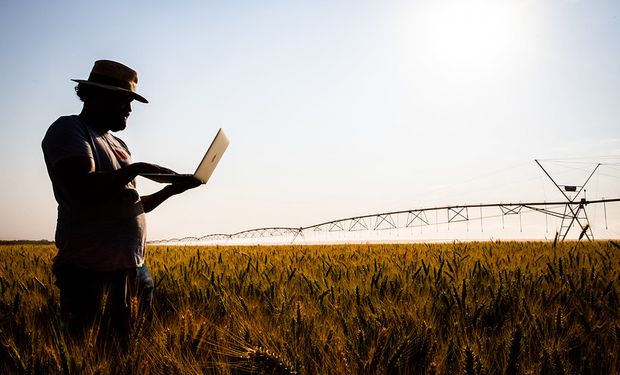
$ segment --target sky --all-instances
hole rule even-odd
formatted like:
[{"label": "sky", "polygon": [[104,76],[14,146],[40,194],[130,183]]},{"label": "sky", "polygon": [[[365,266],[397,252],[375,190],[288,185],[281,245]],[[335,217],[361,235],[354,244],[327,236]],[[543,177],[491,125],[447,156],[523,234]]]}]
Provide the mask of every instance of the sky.
[{"label": "sky", "polygon": [[[602,164],[588,187],[588,198],[620,198],[620,42],[620,3],[615,0],[491,0],[281,1],[108,1],[104,2],[0,0],[0,139],[4,142],[0,150],[0,239],[54,239],[56,207],[39,144],[48,126],[60,116],[79,113],[82,108],[70,79],[86,79],[95,60],[110,59],[124,63],[139,72],[138,92],[150,100],[149,104],[134,103],[127,129],[116,134],[128,144],[134,160],[156,163],[181,172],[192,173],[218,129],[224,128],[232,142],[208,184],[170,199],[147,216],[149,240],[220,233],[232,233],[256,227],[281,226],[300,227],[351,216],[442,205],[555,200],[564,199],[533,161],[539,158],[562,183],[579,185],[598,161]],[[593,207],[592,223],[598,237],[620,238],[619,204],[605,206],[607,221],[601,220],[602,207]],[[139,193],[150,194],[161,186],[138,177]],[[506,237],[488,230],[483,236]]]}]

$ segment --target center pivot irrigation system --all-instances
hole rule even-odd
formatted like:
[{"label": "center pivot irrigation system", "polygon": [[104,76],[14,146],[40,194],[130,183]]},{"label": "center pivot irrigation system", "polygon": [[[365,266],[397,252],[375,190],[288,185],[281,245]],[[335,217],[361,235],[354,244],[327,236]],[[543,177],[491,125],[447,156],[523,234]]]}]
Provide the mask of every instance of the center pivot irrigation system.
[{"label": "center pivot irrigation system", "polygon": [[[564,241],[572,233],[576,234],[576,239],[594,240],[594,237],[586,209],[587,205],[603,205],[605,224],[607,228],[607,204],[620,202],[620,198],[587,200],[585,196],[585,187],[602,163],[597,163],[586,179],[581,185],[562,185],[557,183],[539,161],[535,160],[537,164],[560,192],[566,200],[551,202],[504,203],[459,205],[405,210],[359,216],[329,221],[304,227],[266,227],[247,230],[231,234],[210,234],[199,237],[187,237],[153,241],[149,244],[179,243],[206,244],[213,243],[224,244],[233,240],[281,238],[292,238],[290,244],[310,233],[321,233],[375,231],[436,226],[455,223],[479,220],[482,229],[483,210],[493,209],[497,214],[489,217],[502,217],[502,226],[504,226],[504,217],[512,215],[521,215],[524,211],[536,212],[562,220],[554,239]],[[479,210],[479,216],[469,215]]]}]

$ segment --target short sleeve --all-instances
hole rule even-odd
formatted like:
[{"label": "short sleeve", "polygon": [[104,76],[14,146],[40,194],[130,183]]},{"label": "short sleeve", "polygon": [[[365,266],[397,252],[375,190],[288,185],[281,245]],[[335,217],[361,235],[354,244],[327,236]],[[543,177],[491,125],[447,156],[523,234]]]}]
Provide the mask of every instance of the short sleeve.
[{"label": "short sleeve", "polygon": [[66,116],[58,119],[50,126],[42,142],[43,153],[47,163],[51,166],[64,159],[75,157],[85,157],[93,159],[93,152],[90,145],[90,136],[86,130],[81,124],[76,116]]}]

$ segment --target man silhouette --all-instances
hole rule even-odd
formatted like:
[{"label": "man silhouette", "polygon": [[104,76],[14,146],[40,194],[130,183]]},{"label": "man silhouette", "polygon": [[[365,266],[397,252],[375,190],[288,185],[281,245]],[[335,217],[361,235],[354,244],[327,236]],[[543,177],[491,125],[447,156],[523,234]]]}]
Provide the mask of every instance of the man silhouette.
[{"label": "man silhouette", "polygon": [[127,336],[129,332],[129,319],[131,315],[131,298],[140,294],[142,305],[149,306],[151,302],[153,283],[144,261],[146,232],[145,214],[170,197],[200,185],[199,181],[168,185],[152,195],[140,196],[136,189],[135,177],[142,173],[175,173],[168,169],[154,164],[133,162],[127,145],[111,133],[126,129],[133,99],[143,103],[149,102],[136,92],[137,74],[133,69],[114,61],[100,60],[95,63],[88,80],[77,80],[76,94],[84,102],[81,114],[61,117],[50,126],[42,142],[44,158],[58,206],[58,216],[55,239],[58,251],[53,263],[53,270],[60,292],[62,316],[71,330],[79,334],[98,317],[105,326]]}]

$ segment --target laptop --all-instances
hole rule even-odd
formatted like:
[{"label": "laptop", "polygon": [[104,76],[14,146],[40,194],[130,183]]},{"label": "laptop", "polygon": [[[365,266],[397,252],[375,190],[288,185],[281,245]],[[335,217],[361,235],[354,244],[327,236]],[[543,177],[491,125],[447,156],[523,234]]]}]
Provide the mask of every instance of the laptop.
[{"label": "laptop", "polygon": [[162,183],[170,183],[187,182],[197,178],[202,184],[206,184],[216,167],[223,154],[230,143],[228,138],[222,128],[220,128],[204,156],[198,166],[194,174],[179,174],[157,173],[144,173],[140,175],[151,180]]}]

